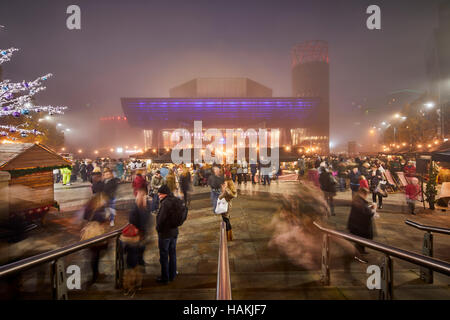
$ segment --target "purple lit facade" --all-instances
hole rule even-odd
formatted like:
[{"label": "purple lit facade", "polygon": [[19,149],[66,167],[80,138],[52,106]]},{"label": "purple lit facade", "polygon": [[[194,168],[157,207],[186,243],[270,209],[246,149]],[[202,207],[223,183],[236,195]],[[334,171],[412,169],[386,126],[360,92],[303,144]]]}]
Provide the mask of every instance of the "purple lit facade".
[{"label": "purple lit facade", "polygon": [[[267,128],[280,129],[281,133],[280,145],[306,145],[305,137],[310,136],[320,136],[320,128],[314,127],[318,117],[318,110],[320,106],[320,98],[273,98],[121,98],[123,111],[131,126],[141,128],[147,131],[152,130],[151,147],[166,146],[162,134],[177,128],[193,128],[194,121],[201,121],[204,129],[210,128],[229,129]],[[294,136],[301,134],[302,138]]]}]

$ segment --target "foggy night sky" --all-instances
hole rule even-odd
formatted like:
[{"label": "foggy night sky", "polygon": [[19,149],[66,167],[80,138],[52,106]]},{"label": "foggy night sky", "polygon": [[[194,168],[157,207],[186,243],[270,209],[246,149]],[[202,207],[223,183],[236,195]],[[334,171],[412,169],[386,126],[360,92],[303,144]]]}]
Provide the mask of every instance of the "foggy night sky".
[{"label": "foggy night sky", "polygon": [[[352,102],[386,95],[390,92],[401,89],[426,90],[425,56],[433,30],[437,24],[437,0],[402,0],[390,1],[370,0],[323,1],[245,0],[181,0],[148,1],[138,0],[121,1],[115,0],[66,1],[62,0],[0,0],[0,22],[5,28],[0,30],[0,48],[16,47],[20,49],[8,63],[3,64],[4,78],[17,81],[30,80],[47,73],[53,73],[54,77],[47,82],[47,90],[37,95],[39,104],[67,105],[70,109],[66,117],[74,125],[84,125],[89,129],[86,121],[105,116],[122,114],[120,97],[168,97],[170,88],[196,77],[248,77],[273,89],[273,96],[291,96],[290,50],[296,43],[316,39],[329,41],[331,106],[331,141],[345,142],[355,134],[350,131]],[[73,31],[66,29],[66,7],[74,3],[81,7],[82,31]],[[366,28],[366,7],[374,3],[381,7],[382,30],[371,31]]]}]

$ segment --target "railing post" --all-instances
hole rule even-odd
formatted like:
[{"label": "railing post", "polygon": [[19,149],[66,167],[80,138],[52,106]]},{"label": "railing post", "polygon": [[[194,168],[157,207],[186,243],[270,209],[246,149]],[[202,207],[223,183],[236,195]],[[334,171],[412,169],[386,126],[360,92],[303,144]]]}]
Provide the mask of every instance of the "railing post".
[{"label": "railing post", "polygon": [[118,289],[122,288],[123,280],[124,261],[123,260],[123,250],[122,245],[120,240],[120,236],[119,234],[116,238],[115,259],[115,288]]},{"label": "railing post", "polygon": [[51,264],[51,274],[52,290],[52,294],[53,300],[68,300],[68,292],[66,282],[66,275],[65,270],[64,263],[62,259],[55,259]]},{"label": "railing post", "polygon": [[381,288],[379,296],[380,301],[381,300],[393,300],[394,296],[393,295],[393,262],[392,258],[388,255],[385,255],[385,256],[382,261],[381,266]]},{"label": "railing post", "polygon": [[[430,232],[426,232],[424,235],[423,245],[422,252],[423,254],[428,256],[433,257],[433,234]],[[430,269],[422,267],[420,267],[420,279],[421,279],[425,282],[430,284],[433,283],[433,271]]]},{"label": "railing post", "polygon": [[329,243],[329,235],[326,233],[324,233],[323,238],[322,252],[321,269],[321,281],[323,285],[328,286],[330,285],[330,273],[329,264],[330,260]]}]

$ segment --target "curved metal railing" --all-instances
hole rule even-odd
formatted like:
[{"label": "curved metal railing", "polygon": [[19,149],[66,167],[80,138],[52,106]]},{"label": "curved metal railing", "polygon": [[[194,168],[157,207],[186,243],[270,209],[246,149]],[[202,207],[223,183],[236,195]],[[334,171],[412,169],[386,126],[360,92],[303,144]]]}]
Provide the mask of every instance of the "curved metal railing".
[{"label": "curved metal railing", "polygon": [[450,235],[450,230],[449,228],[445,228],[432,226],[423,225],[419,223],[407,219],[404,223],[420,230],[428,232],[431,232],[443,234]]},{"label": "curved metal railing", "polygon": [[219,249],[218,266],[217,279],[216,296],[216,300],[232,300],[231,289],[231,282],[229,265],[228,250],[227,242],[226,225],[222,220],[220,227],[220,236]]},{"label": "curved metal railing", "polygon": [[[443,234],[450,235],[450,229],[432,226],[427,226],[408,219],[404,222],[408,225],[423,231],[425,231],[422,248],[422,253],[427,256],[433,257],[433,252],[434,248],[433,241],[433,233],[438,233]],[[421,267],[420,270],[420,278],[427,283],[433,283],[433,270]]]},{"label": "curved metal railing", "polygon": [[116,238],[115,264],[115,272],[116,287],[120,287],[122,278],[123,268],[122,250],[119,242],[119,238],[125,226],[118,229],[93,238],[89,239],[64,247],[23,259],[6,265],[0,266],[0,279],[4,277],[10,276],[52,261],[51,276],[54,299],[68,299],[67,292],[65,286],[65,272],[57,272],[64,269],[64,265],[61,259],[63,257],[73,253],[113,238]]},{"label": "curved metal railing", "polygon": [[322,280],[326,285],[330,285],[330,271],[329,264],[330,260],[329,239],[329,235],[341,238],[361,245],[383,253],[386,255],[382,266],[383,280],[380,295],[380,299],[393,299],[393,266],[391,256],[440,273],[445,275],[450,276],[450,263],[427,256],[383,244],[364,238],[340,231],[334,230],[320,226],[318,223],[314,222],[315,226],[324,233],[322,257]]}]

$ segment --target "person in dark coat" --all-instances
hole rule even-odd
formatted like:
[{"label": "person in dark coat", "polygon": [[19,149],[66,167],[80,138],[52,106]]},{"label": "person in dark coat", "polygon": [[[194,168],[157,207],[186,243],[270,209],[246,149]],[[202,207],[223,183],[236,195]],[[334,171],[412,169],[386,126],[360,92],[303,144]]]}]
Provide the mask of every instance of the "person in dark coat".
[{"label": "person in dark coat", "polygon": [[354,167],[348,176],[350,180],[350,187],[352,191],[352,196],[354,196],[359,189],[360,185],[360,179],[359,179],[361,174],[357,167]]},{"label": "person in dark coat", "polygon": [[[97,222],[101,225],[107,221],[106,217],[105,208],[106,203],[104,198],[101,193],[96,193],[88,202],[84,210],[83,219],[88,222]],[[99,263],[102,252],[105,252],[108,246],[108,242],[103,242],[90,246],[89,250],[91,257],[92,280],[90,282],[90,286],[97,281],[99,277]]]},{"label": "person in dark coat", "polygon": [[337,184],[335,180],[330,171],[323,167],[319,167],[322,169],[319,178],[320,187],[321,189],[324,193],[325,199],[327,202],[329,206],[331,213],[332,216],[336,215],[335,214],[333,197],[336,195],[336,188]]},{"label": "person in dark coat", "polygon": [[251,163],[250,166],[252,180],[252,184],[256,184],[256,182],[255,177],[258,169],[258,165],[255,163]]},{"label": "person in dark coat", "polygon": [[90,181],[91,180],[91,176],[94,170],[94,167],[92,163],[90,162],[89,162],[86,167],[87,179],[88,180]]},{"label": "person in dark coat", "polygon": [[94,170],[94,171],[91,175],[91,179],[92,187],[91,185],[92,192],[94,195],[97,194],[102,193],[104,188],[104,184],[102,179],[102,175],[100,171],[100,169],[96,170]]},{"label": "person in dark coat", "polygon": [[157,282],[164,284],[174,280],[177,272],[176,249],[176,245],[178,234],[178,227],[174,227],[172,221],[172,216],[177,208],[176,203],[177,200],[171,192],[167,185],[162,185],[158,190],[158,194],[160,202],[159,210],[156,219],[156,228],[158,235],[158,243],[160,255],[161,272],[161,276],[156,279]]},{"label": "person in dark coat", "polygon": [[[351,211],[349,217],[347,226],[350,233],[355,235],[361,237],[369,239],[373,239],[373,223],[372,219],[374,214],[374,204],[370,205],[366,199],[370,191],[365,188],[361,188],[356,194],[353,198],[352,202]],[[356,252],[355,259],[363,263],[367,263],[367,261],[360,255],[367,254],[363,246],[359,244],[355,244]]]},{"label": "person in dark coat", "polygon": [[377,196],[378,198],[378,209],[382,209],[382,200],[383,198],[381,194],[377,192],[377,188],[380,184],[380,189],[381,187],[380,183],[383,181],[382,173],[381,175],[380,169],[379,171],[376,166],[372,166],[372,168],[370,172],[368,177],[369,181],[369,188],[372,194],[372,200],[375,204],[377,201]]},{"label": "person in dark coat", "polygon": [[181,175],[180,174],[180,179],[179,183],[180,185],[180,189],[183,194],[183,198],[186,206],[190,203],[189,198],[189,192],[192,188],[191,177],[191,175],[188,168],[184,168]]},{"label": "person in dark coat", "polygon": [[130,239],[123,237],[121,239],[126,257],[126,262],[127,268],[124,273],[124,284],[125,294],[134,294],[136,290],[141,288],[142,284],[143,275],[145,271],[144,253],[148,234],[150,219],[150,207],[147,202],[147,193],[145,189],[139,189],[137,193],[135,204],[129,214],[129,223],[138,229],[138,233],[137,236]]},{"label": "person in dark coat", "polygon": [[78,159],[73,165],[71,175],[70,183],[73,183],[77,181],[77,177],[79,173],[80,169],[80,165]]},{"label": "person in dark coat", "polygon": [[115,210],[116,198],[116,194],[119,183],[119,179],[114,177],[112,172],[109,168],[105,169],[103,174],[104,176],[103,182],[104,186],[103,189],[103,193],[107,196],[108,202],[106,208],[109,212],[110,226],[113,227],[115,223],[116,209]]},{"label": "person in dark coat", "polygon": [[224,182],[224,177],[220,175],[220,169],[217,167],[213,167],[213,174],[209,176],[207,184],[209,185],[211,189],[211,193],[210,195],[213,213],[215,212],[215,210],[217,203],[219,197],[222,191],[222,186]]},{"label": "person in dark coat", "polygon": [[87,182],[88,178],[87,180],[87,174],[86,165],[83,161],[80,166],[80,170],[79,170],[81,178],[83,182]]}]

